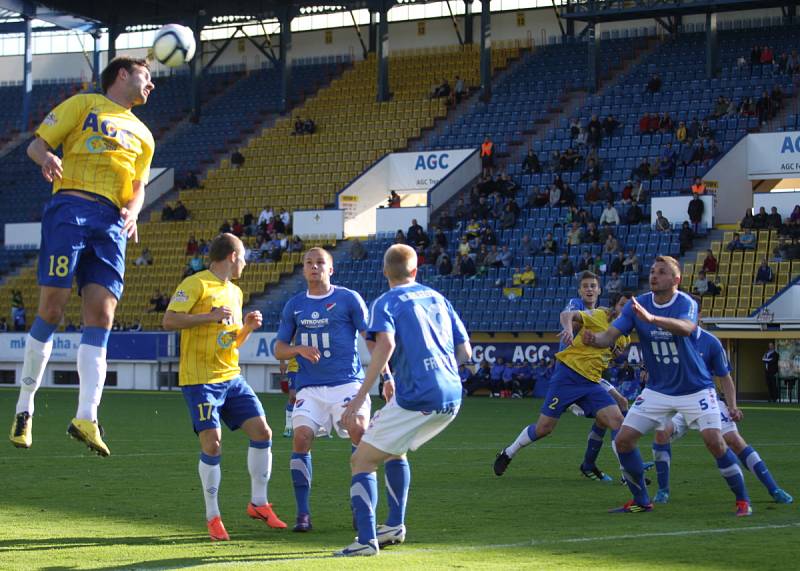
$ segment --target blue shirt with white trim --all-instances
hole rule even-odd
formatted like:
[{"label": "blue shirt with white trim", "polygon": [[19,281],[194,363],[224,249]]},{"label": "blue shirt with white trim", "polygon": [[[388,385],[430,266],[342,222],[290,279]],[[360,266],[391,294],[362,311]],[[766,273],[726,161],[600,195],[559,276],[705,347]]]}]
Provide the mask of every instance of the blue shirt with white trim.
[{"label": "blue shirt with white trim", "polygon": [[417,282],[405,285],[397,286],[380,296],[373,304],[368,331],[372,335],[382,332],[395,334],[395,348],[390,365],[396,381],[396,397],[398,405],[408,410],[431,412],[445,410],[461,403],[462,391],[455,354],[455,346],[468,342],[468,335],[464,325],[448,300],[434,290]]},{"label": "blue shirt with white trim", "polygon": [[338,286],[331,286],[330,292],[322,296],[313,296],[305,292],[297,294],[288,301],[282,313],[277,339],[286,343],[316,347],[320,351],[321,357],[318,363],[314,364],[301,356],[297,356],[298,370],[295,382],[297,391],[308,386],[334,386],[356,381],[363,382],[364,374],[358,350],[358,333],[366,330],[368,318],[366,304],[357,292]]},{"label": "blue shirt with white trim", "polygon": [[[677,396],[695,393],[706,388],[714,388],[711,375],[698,349],[696,331],[688,336],[680,336],[637,318],[633,310],[632,302],[628,302],[612,326],[624,334],[629,334],[633,329],[637,331],[644,360],[649,376],[647,388],[669,396]],[[676,319],[689,320],[696,324],[698,311],[696,302],[689,295],[679,291],[667,303],[660,305],[654,301],[652,292],[636,297],[642,307],[655,316]]]},{"label": "blue shirt with white trim", "polygon": [[727,355],[719,339],[708,331],[698,327],[698,332],[697,347],[701,357],[707,368],[712,375],[719,377],[723,377],[732,371]]}]

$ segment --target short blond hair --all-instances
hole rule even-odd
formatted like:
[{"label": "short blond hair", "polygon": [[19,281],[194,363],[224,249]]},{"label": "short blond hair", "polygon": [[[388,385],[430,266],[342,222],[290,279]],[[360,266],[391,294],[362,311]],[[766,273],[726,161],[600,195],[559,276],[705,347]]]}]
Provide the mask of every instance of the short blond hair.
[{"label": "short blond hair", "polygon": [[304,254],[302,259],[305,260],[311,253],[316,251],[322,253],[328,262],[332,267],[333,263],[333,259],[332,255],[329,251],[322,247],[317,246],[309,248]]},{"label": "short blond hair", "polygon": [[383,265],[385,274],[389,279],[394,281],[401,280],[411,277],[412,273],[417,267],[417,255],[414,249],[407,245],[403,244],[395,244],[388,248],[385,253]]},{"label": "short blond hair", "polygon": [[675,277],[681,277],[682,273],[680,264],[678,260],[673,257],[669,256],[656,256],[654,263],[663,263],[669,266],[672,270]]}]

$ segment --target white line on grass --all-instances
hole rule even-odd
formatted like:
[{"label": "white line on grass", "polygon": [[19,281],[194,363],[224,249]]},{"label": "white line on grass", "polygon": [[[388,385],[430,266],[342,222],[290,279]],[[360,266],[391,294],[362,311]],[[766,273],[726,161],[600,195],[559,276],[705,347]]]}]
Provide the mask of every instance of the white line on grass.
[{"label": "white line on grass", "polygon": [[[629,534],[606,536],[578,537],[540,540],[532,539],[527,541],[514,543],[454,546],[423,548],[414,548],[400,547],[381,551],[381,557],[392,556],[397,556],[401,557],[408,554],[472,552],[484,550],[532,547],[551,545],[645,539],[664,537],[681,537],[710,534],[722,534],[796,528],[800,528],[800,522],[785,524],[765,525],[728,528],[702,529]],[[275,558],[266,557],[262,559],[239,559],[227,562],[216,561],[212,563],[191,563],[191,567],[213,567],[279,563],[303,561],[325,560],[327,556],[305,556],[301,555],[281,557],[276,554]]]}]

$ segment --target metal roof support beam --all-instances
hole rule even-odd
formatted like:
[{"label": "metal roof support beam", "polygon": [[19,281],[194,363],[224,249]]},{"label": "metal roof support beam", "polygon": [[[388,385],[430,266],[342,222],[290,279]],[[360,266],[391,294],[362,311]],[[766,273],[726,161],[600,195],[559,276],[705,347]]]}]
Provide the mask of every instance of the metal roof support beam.
[{"label": "metal roof support beam", "polygon": [[349,13],[351,17],[357,36],[361,45],[364,59],[368,57],[369,49],[365,43],[363,35],[359,26],[355,18],[355,16],[352,10],[350,10]]},{"label": "metal roof support beam", "polygon": [[712,78],[716,77],[719,71],[719,45],[717,27],[717,14],[710,12],[706,14],[706,74],[708,78]]},{"label": "metal roof support beam", "polygon": [[[238,30],[241,31],[245,38],[249,40],[251,43],[253,45],[269,60],[277,67],[279,66],[279,58],[277,58],[271,50],[271,43],[268,34],[266,37],[267,43],[270,47],[269,51],[262,45],[253,38],[246,33],[240,25]],[[282,35],[282,28],[281,33]]]},{"label": "metal roof support beam", "polygon": [[99,93],[102,93],[100,66],[101,68],[100,58],[101,54],[100,49],[100,42],[101,34],[99,30],[97,30],[92,34],[93,40],[92,77],[92,82],[95,86],[95,90]]},{"label": "metal roof support beam", "polygon": [[[566,18],[566,35],[571,38],[575,38],[575,21],[570,18]],[[564,10],[567,14],[571,13],[574,9],[573,5],[572,0],[567,0],[564,6]]]},{"label": "metal roof support beam", "polygon": [[464,0],[465,5],[464,24],[464,43],[471,46],[474,42],[474,23],[473,0]]},{"label": "metal roof support beam", "polygon": [[480,27],[481,31],[480,44],[480,67],[481,89],[481,99],[486,102],[490,102],[492,95],[492,83],[491,70],[492,64],[491,41],[491,23],[490,0],[481,0],[481,14]]},{"label": "metal roof support beam", "polygon": [[24,40],[23,79],[23,100],[22,113],[20,127],[20,132],[27,132],[30,120],[30,112],[32,96],[32,30],[31,19],[27,16],[23,16],[25,25]]},{"label": "metal roof support beam", "polygon": [[369,11],[370,18],[369,29],[369,48],[368,46],[369,53],[375,53],[377,45],[377,32],[378,24],[377,20],[378,12],[371,9]]},{"label": "metal roof support beam", "polygon": [[389,63],[388,59],[389,51],[389,39],[388,12],[391,5],[389,0],[379,0],[379,16],[377,46],[377,88],[376,101],[383,102],[390,100],[389,79]]},{"label": "metal roof support beam", "polygon": [[793,0],[793,1],[787,4],[783,10],[785,24],[791,25],[796,22],[797,12],[797,0]]},{"label": "metal roof support beam", "polygon": [[288,57],[291,46],[292,37],[290,28],[292,18],[288,9],[284,9],[279,16],[280,31],[279,62],[278,67],[280,75],[281,90],[280,111],[285,113],[291,109],[291,102],[290,98],[291,88],[291,64]]},{"label": "metal roof support beam", "polygon": [[598,54],[599,50],[596,23],[590,22],[586,31],[587,41],[588,73],[587,76],[589,91],[594,94],[597,90],[599,85],[598,76]]},{"label": "metal roof support beam", "polygon": [[190,120],[194,123],[199,123],[201,115],[201,102],[200,91],[203,72],[202,52],[201,33],[203,24],[199,16],[196,16],[192,28],[194,35],[197,48],[197,53],[190,63],[191,97],[191,115]]},{"label": "metal roof support beam", "polygon": [[451,20],[460,45],[462,46],[464,45],[464,41],[461,34],[458,24],[458,22],[453,12],[452,8],[450,4],[450,0],[445,0]]},{"label": "metal roof support beam", "polygon": [[209,71],[213,65],[217,60],[220,57],[235,38],[237,33],[241,30],[241,26],[237,26],[237,27],[234,31],[229,37],[225,39],[221,46],[215,50],[214,54],[210,60],[204,65],[203,69],[204,73]]},{"label": "metal roof support beam", "polygon": [[120,27],[116,24],[112,24],[108,29],[108,44],[107,63],[112,61],[116,56],[116,42],[120,34]]}]

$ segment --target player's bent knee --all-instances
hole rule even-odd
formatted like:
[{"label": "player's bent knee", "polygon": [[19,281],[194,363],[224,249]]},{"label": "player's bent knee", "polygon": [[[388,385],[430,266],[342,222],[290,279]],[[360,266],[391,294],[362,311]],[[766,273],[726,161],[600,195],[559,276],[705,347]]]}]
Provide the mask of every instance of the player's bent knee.
[{"label": "player's bent knee", "polygon": [[305,426],[298,426],[294,428],[293,435],[293,452],[298,453],[306,453],[310,451],[314,439],[314,435],[311,429]]},{"label": "player's bent knee", "polygon": [[670,443],[670,435],[667,431],[663,431],[659,430],[660,431],[656,431],[654,439],[655,443],[662,445]]},{"label": "player's bent knee", "polygon": [[741,453],[747,446],[746,442],[736,431],[732,431],[723,435],[725,442],[737,455]]}]

